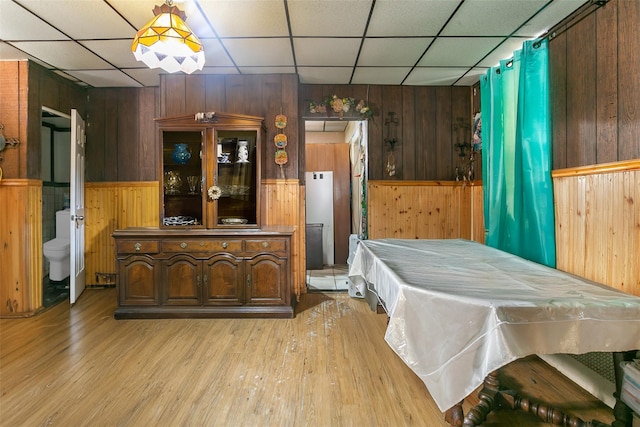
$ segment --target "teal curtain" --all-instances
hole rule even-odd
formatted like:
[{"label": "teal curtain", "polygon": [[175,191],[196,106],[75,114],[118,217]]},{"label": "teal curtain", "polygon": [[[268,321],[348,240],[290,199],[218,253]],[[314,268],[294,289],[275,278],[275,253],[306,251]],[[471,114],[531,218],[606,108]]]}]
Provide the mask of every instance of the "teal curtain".
[{"label": "teal curtain", "polygon": [[548,43],[546,39],[539,41],[526,41],[521,50],[514,52],[513,58],[501,61],[500,65],[492,68],[480,80],[482,128],[482,166],[486,236],[486,244],[533,261],[552,267],[556,265],[554,210],[553,201],[549,91],[548,66]]}]

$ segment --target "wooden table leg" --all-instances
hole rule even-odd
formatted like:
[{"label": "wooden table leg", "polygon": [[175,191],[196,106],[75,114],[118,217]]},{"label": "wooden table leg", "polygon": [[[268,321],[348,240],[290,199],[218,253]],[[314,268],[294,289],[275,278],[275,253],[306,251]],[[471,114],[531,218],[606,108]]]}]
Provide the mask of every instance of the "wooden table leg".
[{"label": "wooden table leg", "polygon": [[[603,427],[608,425],[597,421],[586,422],[579,418],[567,415],[549,405],[542,404],[520,396],[513,390],[501,390],[498,376],[496,370],[485,377],[483,387],[479,393],[479,403],[464,416],[461,402],[448,410],[445,414],[445,420],[453,427],[473,427],[481,425],[486,419],[489,413],[495,409],[505,407],[515,410],[521,410],[535,415],[545,422],[554,425],[568,427]],[[614,423],[611,427],[631,427],[631,417],[627,423],[626,419],[619,424]],[[623,417],[626,412],[622,408],[621,413]],[[630,417],[630,411],[627,407],[628,414]]]},{"label": "wooden table leg", "polygon": [[445,414],[445,421],[449,423],[452,427],[473,427],[482,424],[485,420],[487,416],[494,408],[496,404],[496,396],[498,395],[500,386],[498,376],[496,370],[487,376],[484,381],[483,387],[479,393],[479,403],[474,407],[464,416],[461,402],[448,410]]}]

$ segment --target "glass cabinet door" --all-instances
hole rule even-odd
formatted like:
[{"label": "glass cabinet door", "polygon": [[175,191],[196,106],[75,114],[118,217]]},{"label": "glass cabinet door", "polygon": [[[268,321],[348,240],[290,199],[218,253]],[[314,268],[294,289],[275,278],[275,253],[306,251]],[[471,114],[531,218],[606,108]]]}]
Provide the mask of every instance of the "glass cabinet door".
[{"label": "glass cabinet door", "polygon": [[202,194],[203,188],[203,132],[199,130],[163,130],[161,134],[162,144],[162,176],[160,177],[162,186],[161,201],[161,216],[162,226],[169,227],[187,226],[192,227],[203,226],[203,198]]},{"label": "glass cabinet door", "polygon": [[256,147],[258,135],[255,130],[217,130],[215,135],[216,169],[215,183],[220,189],[221,193],[217,203],[216,226],[227,227],[253,225],[257,225],[257,152]]}]

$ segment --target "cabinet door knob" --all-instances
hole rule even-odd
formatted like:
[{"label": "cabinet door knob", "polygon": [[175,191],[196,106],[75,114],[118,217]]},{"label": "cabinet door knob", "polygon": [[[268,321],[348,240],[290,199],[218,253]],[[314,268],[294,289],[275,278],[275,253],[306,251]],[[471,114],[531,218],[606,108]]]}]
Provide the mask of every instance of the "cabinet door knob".
[{"label": "cabinet door knob", "polygon": [[247,287],[250,287],[251,285],[251,275],[247,275]]},{"label": "cabinet door knob", "polygon": [[228,247],[228,243],[227,242],[223,242],[222,244],[222,248],[225,249]]},{"label": "cabinet door knob", "polygon": [[269,246],[269,242],[265,241],[263,241],[262,245],[265,249],[266,248]]},{"label": "cabinet door knob", "polygon": [[138,252],[141,250],[141,245],[142,247],[141,243],[138,242],[134,244],[135,251]]},{"label": "cabinet door knob", "polygon": [[200,288],[201,286],[200,277],[198,274],[196,277],[196,284],[197,288]]},{"label": "cabinet door knob", "polygon": [[180,245],[181,248],[184,249],[187,247],[187,243],[186,242],[182,242]]}]

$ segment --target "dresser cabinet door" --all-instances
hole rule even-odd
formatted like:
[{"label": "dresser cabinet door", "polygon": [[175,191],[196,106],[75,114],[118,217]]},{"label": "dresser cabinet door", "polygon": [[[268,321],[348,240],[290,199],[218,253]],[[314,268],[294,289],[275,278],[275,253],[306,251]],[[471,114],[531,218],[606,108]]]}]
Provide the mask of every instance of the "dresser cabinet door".
[{"label": "dresser cabinet door", "polygon": [[242,264],[234,256],[227,254],[219,254],[204,262],[203,268],[204,274],[204,294],[203,296],[205,305],[241,305],[244,297],[243,277]]},{"label": "dresser cabinet door", "polygon": [[279,305],[288,303],[285,289],[288,289],[287,282],[288,278],[287,271],[287,260],[268,254],[264,254],[245,261],[246,265],[247,284],[246,289],[246,297],[245,301],[247,305]]},{"label": "dresser cabinet door", "polygon": [[158,262],[151,257],[146,255],[132,255],[118,262],[119,273],[118,299],[121,306],[133,305],[155,305],[159,304],[159,288],[156,284],[160,282]]},{"label": "dresser cabinet door", "polygon": [[177,255],[163,262],[163,305],[201,305],[202,270],[201,262],[188,255]]}]

